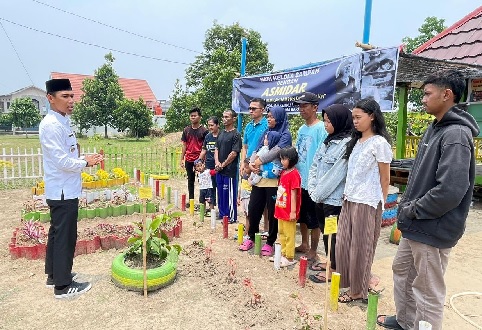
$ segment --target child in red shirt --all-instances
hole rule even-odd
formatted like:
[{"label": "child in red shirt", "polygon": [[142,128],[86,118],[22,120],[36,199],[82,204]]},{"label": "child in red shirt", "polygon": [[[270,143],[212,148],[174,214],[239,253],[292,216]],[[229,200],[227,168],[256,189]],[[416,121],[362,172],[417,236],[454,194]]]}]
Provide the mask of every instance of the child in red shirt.
[{"label": "child in red shirt", "polygon": [[278,228],[279,240],[281,244],[281,254],[282,254],[280,266],[285,267],[292,265],[297,262],[294,260],[295,250],[295,243],[296,225],[299,215],[301,200],[301,178],[299,173],[295,166],[298,161],[298,153],[294,147],[288,147],[281,149],[280,154],[281,163],[283,167],[283,171],[281,172],[275,205],[275,216],[278,220]]}]

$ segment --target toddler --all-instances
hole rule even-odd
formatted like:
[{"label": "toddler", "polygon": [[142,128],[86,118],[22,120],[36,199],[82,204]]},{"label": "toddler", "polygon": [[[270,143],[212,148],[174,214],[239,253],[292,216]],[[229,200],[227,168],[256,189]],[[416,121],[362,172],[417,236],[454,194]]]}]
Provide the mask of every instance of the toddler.
[{"label": "toddler", "polygon": [[205,205],[207,201],[209,205],[209,210],[206,206],[205,211],[205,215],[210,215],[210,210],[214,208],[212,196],[213,189],[211,177],[216,174],[215,170],[211,170],[206,168],[203,160],[199,159],[194,162],[195,169],[198,176],[198,180],[200,191],[199,202]]},{"label": "toddler", "polygon": [[247,234],[249,227],[249,216],[248,209],[250,198],[252,187],[251,179],[250,176],[252,172],[249,166],[249,158],[244,160],[245,165],[242,169],[240,174],[241,174],[240,184],[239,187],[240,187],[238,195],[237,204],[242,206],[243,211],[246,218],[245,231],[243,231]]},{"label": "toddler", "polygon": [[[276,178],[279,176],[282,169],[281,163],[277,160],[273,160],[275,161],[260,166],[260,173],[258,174],[252,172],[250,176],[251,181],[252,185],[256,184],[263,178],[267,178],[269,179]],[[279,142],[280,138],[280,134],[275,131],[268,131],[264,137],[264,144],[257,152],[257,156],[260,157],[265,155]]]},{"label": "toddler", "polygon": [[294,147],[287,147],[280,150],[280,158],[283,169],[280,176],[275,205],[275,211],[274,215],[278,222],[278,228],[279,240],[281,244],[281,258],[280,267],[287,267],[297,262],[294,260],[295,250],[295,243],[296,225],[299,214],[301,202],[301,177],[295,166],[298,161],[298,153]]}]

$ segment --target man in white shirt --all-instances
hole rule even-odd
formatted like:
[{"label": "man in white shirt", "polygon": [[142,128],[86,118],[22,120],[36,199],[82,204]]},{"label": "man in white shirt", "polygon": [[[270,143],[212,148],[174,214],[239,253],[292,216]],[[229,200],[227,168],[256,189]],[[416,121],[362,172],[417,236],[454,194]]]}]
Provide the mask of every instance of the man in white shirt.
[{"label": "man in white shirt", "polygon": [[77,234],[78,198],[81,193],[81,172],[84,167],[98,164],[102,159],[102,155],[96,154],[80,157],[79,147],[74,133],[70,127],[70,116],[73,110],[73,93],[69,79],[53,79],[46,82],[47,97],[51,109],[41,122],[39,128],[39,136],[42,149],[46,200],[50,208],[51,221],[48,236],[47,251],[45,263],[45,270],[47,277],[46,287],[54,287],[54,298],[67,298],[84,293],[90,289],[91,283],[81,283],[74,281],[78,274],[72,272],[72,267]]}]

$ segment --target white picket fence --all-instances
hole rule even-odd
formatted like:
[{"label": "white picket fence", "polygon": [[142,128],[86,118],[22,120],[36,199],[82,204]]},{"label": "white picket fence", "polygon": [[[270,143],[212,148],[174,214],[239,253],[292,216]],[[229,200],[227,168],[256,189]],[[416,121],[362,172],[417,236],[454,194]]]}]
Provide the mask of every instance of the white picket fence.
[{"label": "white picket fence", "polygon": [[[41,180],[43,176],[42,155],[41,148],[34,149],[34,148],[20,150],[20,148],[15,149],[10,147],[10,150],[3,148],[0,158],[3,162],[3,168],[0,167],[0,170],[3,174],[3,182],[7,183],[14,180],[19,180],[32,179]],[[86,150],[82,150],[82,154],[96,153],[96,147],[91,152],[90,148]],[[88,168],[87,172],[92,171],[92,168]]]}]

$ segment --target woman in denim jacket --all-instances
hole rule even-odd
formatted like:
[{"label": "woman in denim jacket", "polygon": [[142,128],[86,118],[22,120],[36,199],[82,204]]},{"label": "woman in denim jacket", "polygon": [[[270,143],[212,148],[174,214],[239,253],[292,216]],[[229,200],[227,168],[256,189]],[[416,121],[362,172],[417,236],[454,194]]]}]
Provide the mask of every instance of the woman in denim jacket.
[{"label": "woman in denim jacket", "polygon": [[[309,174],[308,191],[312,200],[316,203],[316,213],[322,232],[325,224],[325,217],[340,214],[347,171],[348,159],[344,158],[347,143],[350,141],[353,124],[351,111],[345,106],[340,104],[334,104],[322,110],[323,117],[325,128],[329,135],[317,150]],[[330,282],[331,274],[336,270],[335,253],[336,235],[332,234],[332,239],[330,257],[331,265],[329,273],[325,275],[322,271],[326,270],[326,263],[316,263],[310,266],[310,270],[319,271],[319,273],[308,276],[312,281],[318,283],[325,282],[327,275]],[[324,245],[326,254],[328,254],[328,236],[323,236]]]}]

